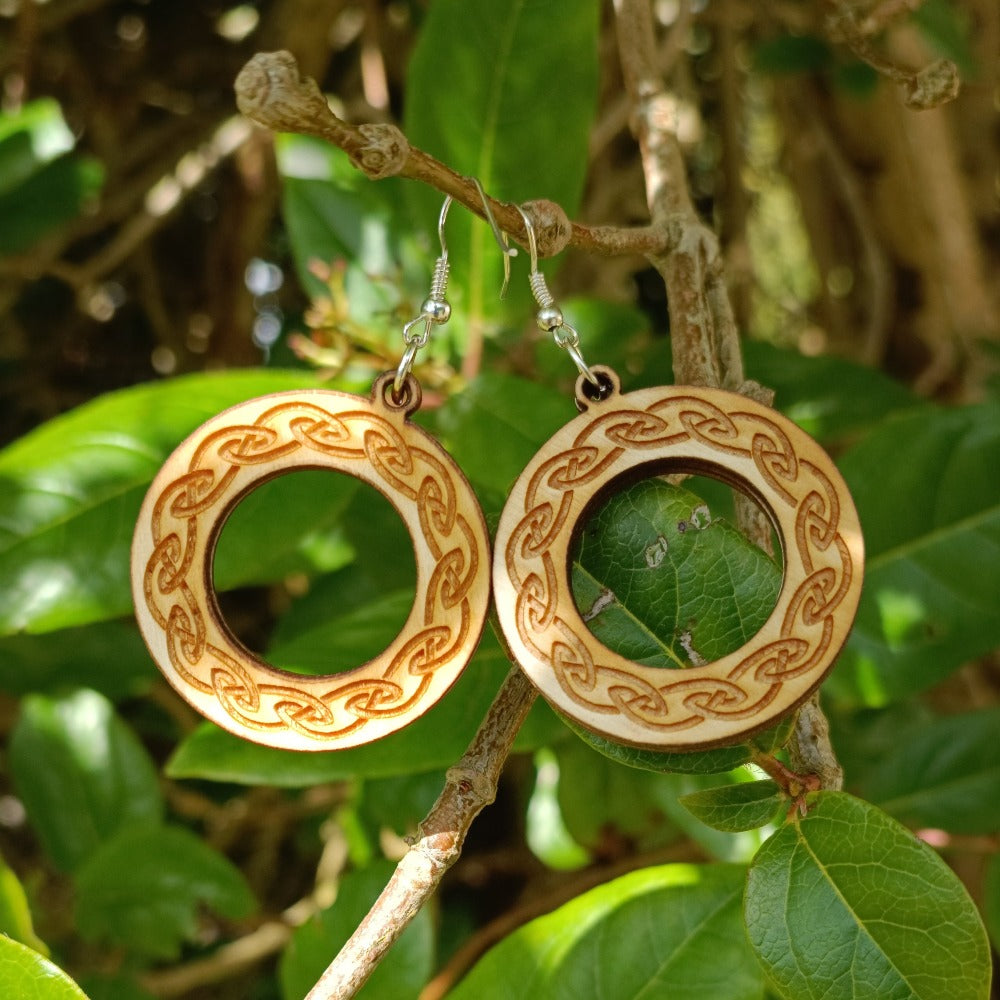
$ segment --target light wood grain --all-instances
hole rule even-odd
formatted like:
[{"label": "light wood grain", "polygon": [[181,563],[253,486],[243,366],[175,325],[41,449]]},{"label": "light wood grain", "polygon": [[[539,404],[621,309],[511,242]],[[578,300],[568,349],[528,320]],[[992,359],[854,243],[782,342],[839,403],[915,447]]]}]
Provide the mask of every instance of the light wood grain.
[{"label": "light wood grain", "polygon": [[[392,400],[391,375],[379,377],[370,398],[323,390],[279,393],[244,402],[207,421],[174,451],[155,478],[142,506],[132,547],[132,584],[138,624],[154,659],[170,683],[200,713],[236,735],[276,748],[324,750],[361,745],[396,731],[429,710],[453,684],[479,642],[489,603],[489,538],[477,500],[457,466],[436,440],[407,419],[421,399],[417,382],[409,375],[397,404]],[[328,469],[346,473],[372,485],[391,501],[410,533],[416,565],[416,599],[402,631],[381,655],[355,669],[318,676],[292,674],[265,663],[240,644],[222,619],[214,593],[212,561],[220,530],[238,501],[268,479],[300,469]]]},{"label": "light wood grain", "polygon": [[[659,387],[621,394],[613,371],[594,366],[611,390],[605,399],[590,399],[579,382],[576,399],[583,413],[559,430],[538,452],[516,482],[502,514],[494,546],[494,598],[501,627],[512,654],[544,697],[558,710],[594,732],[623,743],[656,749],[685,751],[735,743],[775,723],[811,695],[829,671],[852,626],[863,581],[863,544],[857,513],[843,479],[819,445],[785,417],[743,396],[721,390],[687,387]],[[783,584],[774,610],[758,634],[736,651],[712,663],[679,671],[638,665],[607,649],[589,632],[575,605],[570,580],[571,542],[596,496],[639,477],[678,471],[697,472],[718,478],[754,497],[768,513],[779,536],[784,559]]]}]

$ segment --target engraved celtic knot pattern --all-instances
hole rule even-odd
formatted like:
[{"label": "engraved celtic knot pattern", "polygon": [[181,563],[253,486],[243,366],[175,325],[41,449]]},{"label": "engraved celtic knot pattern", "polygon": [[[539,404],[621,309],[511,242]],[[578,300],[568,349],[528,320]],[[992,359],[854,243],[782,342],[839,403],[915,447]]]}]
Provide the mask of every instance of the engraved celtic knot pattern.
[{"label": "engraved celtic knot pattern", "polygon": [[[494,594],[501,625],[514,654],[533,682],[556,707],[590,729],[623,742],[663,749],[696,749],[733,742],[773,723],[811,694],[829,670],[852,624],[861,589],[863,549],[857,516],[845,484],[827,456],[812,439],[784,417],[741,396],[717,390],[662,387],[621,395],[614,393],[565,426],[539,451],[515,485],[501,518],[495,543]],[[761,631],[739,650],[709,665],[678,671],[642,666],[613,653],[592,637],[575,606],[569,578],[570,544],[575,524],[599,491],[618,478],[669,470],[704,471],[746,491],[764,504],[782,540],[785,579],[775,609]]]},{"label": "engraved celtic knot pattern", "polygon": [[[172,684],[202,713],[237,734],[269,745],[302,749],[323,749],[361,744],[396,730],[431,707],[456,679],[478,642],[487,612],[489,544],[483,517],[466,481],[440,445],[405,418],[414,405],[391,405],[379,381],[371,400],[332,391],[282,393],[246,402],[208,421],[175,451],[153,482],[142,509],[133,546],[133,584],[140,627],[154,658]],[[228,513],[245,494],[271,477],[301,468],[327,468],[347,473],[374,485],[391,501],[410,531],[417,567],[417,598],[400,636],[379,656],[356,670],[319,677],[295,675],[267,665],[244,649],[221,621],[212,587],[211,562],[216,540]]]}]

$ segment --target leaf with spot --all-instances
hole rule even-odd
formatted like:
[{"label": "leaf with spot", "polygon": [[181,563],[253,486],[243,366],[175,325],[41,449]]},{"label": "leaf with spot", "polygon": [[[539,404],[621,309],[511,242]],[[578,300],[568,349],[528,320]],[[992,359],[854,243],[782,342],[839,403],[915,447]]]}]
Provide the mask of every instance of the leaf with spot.
[{"label": "leaf with spot", "polygon": [[733,865],[668,865],[644,869],[614,880],[521,927],[489,951],[449,995],[450,1000],[518,1000],[525,997],[543,997],[547,1000],[576,1000],[583,997],[603,997],[623,1000],[667,996],[672,1000],[762,1000],[764,992],[760,969],[747,945],[739,913],[746,869]]},{"label": "leaf with spot", "polygon": [[759,631],[774,607],[781,584],[781,571],[777,564],[727,522],[714,519],[710,510],[697,495],[659,479],[646,479],[615,495],[585,521],[573,567],[573,593],[591,632],[607,647],[639,664],[679,668],[711,662],[745,644]]},{"label": "leaf with spot", "polygon": [[888,1000],[987,1000],[990,994],[991,964],[985,930],[973,903],[958,878],[932,849],[878,808],[844,793],[822,792],[808,795],[806,817],[797,815],[764,844],[751,864],[744,903],[748,937],[774,988],[784,1000],[858,1000],[861,996]]}]

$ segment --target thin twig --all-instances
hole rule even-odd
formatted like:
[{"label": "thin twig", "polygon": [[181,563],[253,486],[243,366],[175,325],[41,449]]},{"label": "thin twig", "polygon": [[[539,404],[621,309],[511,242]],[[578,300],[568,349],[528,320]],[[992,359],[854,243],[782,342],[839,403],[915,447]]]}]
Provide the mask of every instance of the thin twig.
[{"label": "thin twig", "polygon": [[512,668],[465,754],[448,772],[446,785],[424,822],[420,824],[419,833],[371,910],[307,996],[306,1000],[343,1000],[354,996],[432,893],[459,856],[471,823],[482,809],[495,799],[497,783],[515,736],[535,698],[535,691],[520,669]]},{"label": "thin twig", "polygon": [[[472,179],[463,176],[410,143],[394,124],[349,124],[335,115],[313,80],[301,77],[294,57],[286,51],[256,54],[241,71],[235,83],[238,107],[248,117],[269,129],[317,136],[343,148],[355,166],[373,180],[396,176],[419,180],[452,197],[481,218],[485,217],[482,200]],[[664,253],[670,248],[663,231],[648,226],[629,229],[607,226],[586,226],[569,220],[560,206],[548,200],[532,203],[539,255],[552,256],[571,246],[607,255]],[[526,235],[523,221],[515,205],[488,198],[489,206],[501,229],[526,246]]]},{"label": "thin twig", "polygon": [[[729,388],[769,405],[774,397],[770,390],[745,379],[738,331],[725,282],[718,239],[698,216],[690,196],[684,161],[676,128],[676,96],[667,89],[656,70],[654,25],[648,0],[615,0],[617,32],[626,87],[633,103],[635,124],[647,186],[647,197],[654,226],[673,229],[672,252],[651,258],[668,288],[674,372],[679,383]],[[801,710],[791,741],[792,753],[808,763],[826,787],[839,787],[842,776],[818,702],[813,701]],[[737,492],[736,509],[739,526],[750,539],[767,551],[771,551],[771,529],[767,518],[750,499]]]},{"label": "thin twig", "polygon": [[829,31],[834,39],[841,39],[856,55],[879,73],[899,85],[905,105],[915,110],[927,110],[953,100],[959,93],[961,82],[957,66],[949,59],[937,59],[919,68],[902,64],[883,52],[876,50],[871,40],[872,34],[881,30],[889,21],[903,12],[899,7],[920,6],[894,3],[882,4],[882,14],[875,12],[866,16],[852,5],[841,0],[826,0],[832,9],[828,22]]}]

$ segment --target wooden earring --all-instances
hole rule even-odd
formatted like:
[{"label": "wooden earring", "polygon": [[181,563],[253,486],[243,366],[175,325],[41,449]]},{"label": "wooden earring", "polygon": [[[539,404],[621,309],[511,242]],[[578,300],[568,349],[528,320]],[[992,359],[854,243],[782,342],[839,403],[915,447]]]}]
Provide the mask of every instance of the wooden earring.
[{"label": "wooden earring", "polygon": [[[512,656],[552,706],[589,730],[615,741],[655,750],[692,751],[744,741],[749,734],[772,726],[810,696],[824,679],[848,635],[858,605],[863,577],[863,542],[856,510],[842,477],[821,447],[787,418],[743,396],[719,390],[683,386],[650,388],[621,394],[619,379],[610,368],[587,366],[579,352],[577,333],[563,323],[546,290],[539,298],[539,323],[571,346],[570,353],[581,372],[575,391],[580,415],[564,426],[541,448],[518,478],[503,509],[494,543],[493,592],[499,623]],[[719,479],[753,497],[766,512],[779,537],[784,560],[783,582],[775,608],[758,634],[738,650],[714,662],[678,671],[639,665],[609,650],[591,635],[574,602],[570,579],[572,543],[594,503],[616,487],[646,476],[677,472],[702,473]]]},{"label": "wooden earring", "polygon": [[[452,685],[478,645],[489,604],[489,539],[483,516],[471,488],[451,458],[431,436],[408,420],[422,398],[417,380],[408,374],[398,397],[393,391],[394,372],[377,378],[370,399],[327,390],[279,393],[245,402],[210,419],[174,451],[155,478],[142,506],[132,548],[132,586],[139,627],[155,662],[175,689],[200,713],[236,735],[273,747],[301,750],[323,750],[355,746],[381,738],[415,720],[435,704]],[[213,586],[212,559],[220,531],[229,513],[246,494],[273,477],[308,467],[341,471],[375,486],[393,505],[409,530],[415,555],[417,599],[400,634],[381,655],[348,673],[304,677],[270,666],[243,647],[221,618]]]},{"label": "wooden earring", "polygon": [[[277,393],[240,404],[207,421],[174,451],[153,481],[141,509],[132,547],[132,588],[139,627],[156,664],[176,690],[203,715],[240,737],[274,747],[299,750],[325,750],[358,746],[390,734],[421,716],[447,692],[471,657],[484,627],[490,596],[490,544],[482,512],[468,481],[438,442],[408,419],[422,401],[419,384],[410,371],[417,351],[426,344],[432,325],[446,322],[451,311],[444,297],[448,264],[442,230],[442,245],[431,293],[418,316],[404,327],[405,353],[397,371],[378,376],[369,398],[328,390]],[[373,485],[391,502],[409,530],[416,562],[416,600],[400,634],[379,656],[350,672],[305,677],[278,669],[249,652],[224,624],[215,595],[212,571],[214,550],[227,516],[243,497],[269,479],[299,469],[328,469],[346,473]],[[443,226],[450,198],[441,210],[439,231]]]}]

